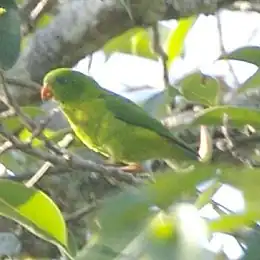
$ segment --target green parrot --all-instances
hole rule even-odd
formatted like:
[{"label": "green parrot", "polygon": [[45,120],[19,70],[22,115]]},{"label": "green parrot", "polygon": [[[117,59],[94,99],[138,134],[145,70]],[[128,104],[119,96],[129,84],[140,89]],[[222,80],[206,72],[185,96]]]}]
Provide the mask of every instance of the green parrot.
[{"label": "green parrot", "polygon": [[199,155],[180,139],[176,137],[158,121],[153,118],[140,107],[128,99],[103,88],[92,78],[77,71],[65,68],[60,68],[50,71],[44,78],[41,93],[42,100],[47,100],[53,98],[57,101],[72,129],[81,141],[89,148],[111,159],[116,163],[137,164],[150,159],[172,159],[178,162],[193,160],[198,160]]}]

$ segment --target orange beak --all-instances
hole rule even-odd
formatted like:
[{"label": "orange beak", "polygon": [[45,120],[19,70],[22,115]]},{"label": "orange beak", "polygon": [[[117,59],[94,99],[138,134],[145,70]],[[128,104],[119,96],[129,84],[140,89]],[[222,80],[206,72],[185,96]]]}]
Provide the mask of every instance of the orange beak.
[{"label": "orange beak", "polygon": [[53,94],[50,87],[48,85],[44,85],[41,89],[41,97],[42,101],[46,100],[50,100],[53,96]]}]

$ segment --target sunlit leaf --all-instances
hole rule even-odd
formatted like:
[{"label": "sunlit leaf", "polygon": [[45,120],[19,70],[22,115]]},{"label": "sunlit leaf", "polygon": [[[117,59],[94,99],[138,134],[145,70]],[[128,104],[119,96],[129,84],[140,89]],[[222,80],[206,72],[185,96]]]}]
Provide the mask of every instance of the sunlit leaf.
[{"label": "sunlit leaf", "polygon": [[150,222],[147,226],[146,231],[146,235],[145,239],[147,240],[145,244],[145,251],[149,258],[150,259],[176,259],[178,254],[177,249],[177,230],[176,225],[177,227],[176,218],[171,214],[166,214],[160,211]]},{"label": "sunlit leaf", "polygon": [[54,16],[50,14],[45,14],[43,15],[37,20],[36,24],[36,28],[38,29],[46,27],[49,23],[50,24],[51,21],[53,20]]},{"label": "sunlit leaf", "polygon": [[6,13],[6,9],[4,8],[0,8],[0,16],[1,16]]},{"label": "sunlit leaf", "polygon": [[109,56],[114,53],[117,52],[129,54],[133,54],[139,56],[147,58],[155,59],[157,57],[156,56],[153,52],[151,47],[151,37],[149,31],[141,27],[137,27],[132,29],[131,29],[122,34],[118,36],[113,38],[104,45],[103,50],[106,56]]},{"label": "sunlit leaf", "polygon": [[[62,129],[58,131],[54,131],[50,129],[47,128],[42,131],[42,132],[48,139],[54,141],[52,142],[57,142],[61,140],[68,132],[68,129]],[[24,142],[29,141],[32,135],[32,134],[29,130],[25,129],[23,129],[19,134],[19,139]],[[43,146],[46,144],[41,140],[37,138],[34,138],[32,142],[32,144],[34,147]]]},{"label": "sunlit leaf", "polygon": [[17,222],[34,234],[66,250],[68,241],[66,226],[62,214],[52,200],[40,191],[33,188],[27,188],[25,185],[7,180],[0,180],[0,214]]},{"label": "sunlit leaf", "polygon": [[[6,118],[1,120],[1,122],[6,129],[10,131],[13,131],[18,129],[21,127],[22,127],[21,121],[19,116],[11,116],[13,117]],[[37,116],[41,116],[45,114],[45,113],[42,109],[37,107],[32,107],[29,106],[25,107],[21,107],[22,112],[26,114],[28,116],[32,118],[36,117]]]},{"label": "sunlit leaf", "polygon": [[245,46],[247,47],[242,47],[235,50],[227,54],[220,57],[220,59],[225,59],[241,61],[251,63],[259,67],[260,65],[260,47],[258,46]]},{"label": "sunlit leaf", "polygon": [[11,0],[7,1],[0,1],[0,7],[2,11],[0,17],[0,33],[1,37],[0,46],[0,67],[5,70],[11,68],[15,63],[19,55],[21,38],[20,31],[20,20],[18,11],[15,0]]},{"label": "sunlit leaf", "polygon": [[180,56],[183,50],[184,42],[187,35],[189,31],[195,22],[197,18],[196,16],[192,16],[192,17],[180,19],[178,22],[177,28],[171,31],[168,36],[164,44],[164,49],[168,57],[167,65],[169,67],[177,56]]},{"label": "sunlit leaf", "polygon": [[131,50],[134,55],[146,58],[155,59],[156,59],[156,54],[153,52],[151,42],[151,37],[149,31],[143,29],[143,30],[138,32],[134,35],[131,38]]},{"label": "sunlit leaf", "polygon": [[260,218],[260,211],[258,212],[247,212],[239,214],[222,215],[221,217],[215,220],[210,221],[209,226],[210,230],[213,232],[222,232],[229,233],[236,231],[245,227],[246,226],[251,226],[254,222]]},{"label": "sunlit leaf", "polygon": [[203,74],[199,73],[195,73],[187,76],[178,83],[181,87],[181,91],[184,97],[188,100],[209,106],[214,106],[218,105],[220,97],[220,86],[217,80],[213,78],[208,76],[204,76]]},{"label": "sunlit leaf", "polygon": [[247,108],[238,107],[226,106],[219,106],[217,107],[209,108],[204,110],[195,117],[197,118],[193,121],[193,125],[207,125],[218,126],[223,125],[223,115],[227,113],[229,122],[228,120],[229,125],[239,127],[243,126],[247,124],[251,125],[256,128],[260,127],[260,110]]}]

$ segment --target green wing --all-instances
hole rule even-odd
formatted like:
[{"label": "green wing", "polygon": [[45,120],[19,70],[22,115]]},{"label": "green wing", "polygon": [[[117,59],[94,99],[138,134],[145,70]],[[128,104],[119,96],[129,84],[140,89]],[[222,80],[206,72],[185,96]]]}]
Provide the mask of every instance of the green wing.
[{"label": "green wing", "polygon": [[171,141],[176,145],[176,144],[190,152],[196,153],[187,145],[183,142],[172,135],[170,131],[166,128],[157,120],[153,118],[141,108],[133,102],[129,100],[110,91],[106,91],[106,93],[102,93],[100,96],[105,102],[107,109],[114,114],[114,116],[118,119],[128,123],[129,124],[145,128],[155,132],[161,136],[165,137]]}]

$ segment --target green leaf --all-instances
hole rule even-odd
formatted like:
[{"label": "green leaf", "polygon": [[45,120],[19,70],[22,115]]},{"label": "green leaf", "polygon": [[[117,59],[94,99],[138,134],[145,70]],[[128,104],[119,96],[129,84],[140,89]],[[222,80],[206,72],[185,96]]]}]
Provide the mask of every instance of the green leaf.
[{"label": "green leaf", "polygon": [[2,11],[0,17],[0,33],[1,37],[0,46],[0,68],[6,70],[11,68],[15,63],[19,55],[20,51],[20,44],[21,40],[20,29],[20,20],[18,10],[16,4],[14,0],[10,0],[6,1],[0,1],[0,7]]},{"label": "green leaf", "polygon": [[260,218],[260,211],[256,212],[247,212],[239,214],[236,214],[224,215],[219,218],[215,220],[210,221],[209,225],[208,223],[209,229],[213,232],[221,232],[230,233],[246,227],[246,226],[250,226],[256,221]]},{"label": "green leaf", "polygon": [[219,59],[225,59],[241,61],[251,63],[259,67],[260,65],[260,47],[256,46],[246,46],[248,47],[243,47],[239,48],[234,51],[220,57]]},{"label": "green leaf", "polygon": [[198,197],[195,203],[195,206],[200,209],[206,205],[207,204],[211,202],[211,199],[212,197],[215,193],[221,186],[221,185],[218,181],[214,180],[213,183],[210,184],[209,187],[205,188],[207,189],[201,193]]},{"label": "green leaf", "polygon": [[181,91],[184,97],[188,100],[209,106],[214,106],[218,105],[220,97],[220,87],[218,81],[212,77],[206,76],[200,73],[195,73],[187,76],[178,83],[181,87]]},{"label": "green leaf", "polygon": [[53,15],[49,14],[44,14],[37,20],[36,24],[36,28],[39,29],[46,27],[49,23],[50,24],[54,17]]},{"label": "green leaf", "polygon": [[220,106],[216,107],[210,108],[204,110],[195,117],[197,118],[193,121],[192,125],[204,125],[219,126],[223,125],[223,115],[226,114],[228,115],[229,123],[231,126],[240,127],[245,125],[248,124],[252,126],[257,128],[260,127],[260,110],[247,108],[238,107],[226,106]]},{"label": "green leaf", "polygon": [[76,239],[73,234],[69,229],[68,231],[68,245],[69,251],[72,256],[76,256],[77,252],[79,251],[78,246],[76,240]]},{"label": "green leaf", "polygon": [[84,260],[88,259],[99,260],[107,260],[116,259],[117,256],[120,255],[120,252],[117,252],[113,250],[113,249],[102,244],[96,244],[92,246],[90,246],[88,245],[79,252],[75,258],[75,260]]},{"label": "green leaf", "polygon": [[34,234],[66,250],[68,241],[66,226],[63,217],[61,213],[53,201],[42,192],[33,188],[27,188],[25,185],[7,180],[0,180],[0,214],[17,222]]},{"label": "green leaf", "polygon": [[168,36],[164,44],[164,50],[168,57],[167,63],[168,67],[169,68],[172,63],[177,56],[180,56],[183,50],[184,42],[189,31],[197,19],[197,17],[196,16],[192,16],[192,17],[180,19],[178,22],[177,28],[171,31]]},{"label": "green leaf", "polygon": [[238,93],[241,93],[246,91],[250,89],[259,88],[260,86],[260,72],[258,69],[251,77],[247,79],[241,87],[237,89]]},{"label": "green leaf", "polygon": [[151,36],[149,31],[141,27],[138,27],[131,29],[122,34],[118,36],[113,38],[104,45],[103,50],[106,56],[110,56],[112,54],[116,52],[126,53],[127,54],[131,54],[143,57],[152,59],[156,59],[156,55],[154,53],[152,49],[151,42]]},{"label": "green leaf", "polygon": [[[68,132],[68,129],[62,129],[58,131],[54,131],[50,129],[46,128],[41,132],[48,138],[48,139],[54,141],[52,142],[57,142],[61,140]],[[20,140],[24,142],[29,141],[32,135],[32,134],[30,131],[24,128],[18,135]],[[35,147],[41,147],[45,145],[45,143],[41,140],[37,138],[34,138],[32,142],[32,146]]]},{"label": "green leaf", "polygon": [[[21,124],[20,117],[16,116],[14,116],[4,119],[2,119],[1,122],[6,129],[10,131],[14,131],[18,129],[22,126]],[[45,115],[45,113],[41,108],[35,107],[31,107],[27,106],[29,107],[21,107],[22,112],[26,114],[26,115],[31,117],[32,118],[36,117],[37,116],[41,116]]]}]

